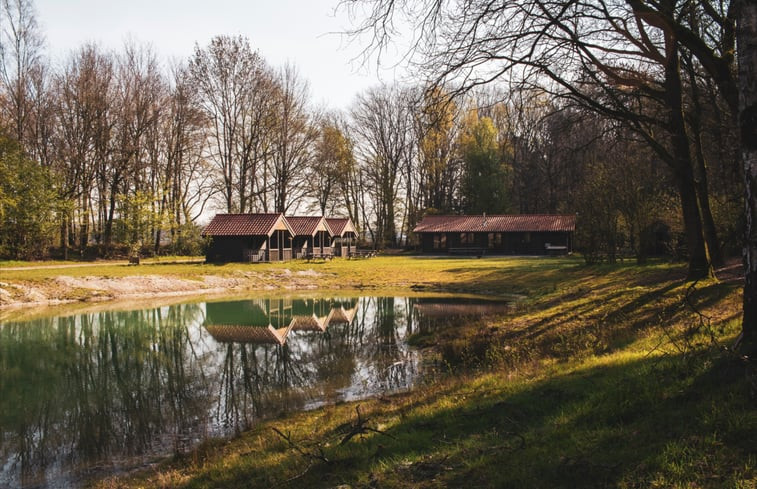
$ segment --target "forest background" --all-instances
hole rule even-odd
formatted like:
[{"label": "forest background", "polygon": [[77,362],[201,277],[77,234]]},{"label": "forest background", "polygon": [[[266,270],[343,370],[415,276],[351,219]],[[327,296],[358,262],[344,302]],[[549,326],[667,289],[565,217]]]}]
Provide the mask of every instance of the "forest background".
[{"label": "forest background", "polygon": [[[578,213],[578,244],[588,261],[613,260],[630,253],[642,262],[649,254],[665,253],[688,260],[693,276],[741,250],[743,238],[743,170],[740,165],[736,117],[722,86],[685,45],[667,46],[663,29],[632,22],[639,15],[629,4],[600,2],[582,13],[596,19],[584,42],[573,47],[574,58],[551,59],[559,36],[540,40],[541,64],[561,73],[562,86],[539,72],[480,84],[487,75],[479,66],[465,77],[468,83],[419,76],[419,84],[378,85],[358,95],[348,111],[327,111],[313,107],[307,83],[293,66],[272,67],[243,37],[217,36],[182,63],[167,66],[151,48],[130,41],[117,52],[86,43],[55,66],[48,59],[31,0],[2,1],[0,192],[0,255],[7,258],[112,256],[138,249],[145,253],[198,254],[203,246],[200,228],[215,211],[334,215],[350,216],[366,241],[378,248],[412,246],[412,228],[427,213]],[[733,66],[733,18],[728,4],[680,3],[674,15],[718,59]],[[675,75],[664,61],[675,53]],[[527,46],[527,31],[517,38]]]}]

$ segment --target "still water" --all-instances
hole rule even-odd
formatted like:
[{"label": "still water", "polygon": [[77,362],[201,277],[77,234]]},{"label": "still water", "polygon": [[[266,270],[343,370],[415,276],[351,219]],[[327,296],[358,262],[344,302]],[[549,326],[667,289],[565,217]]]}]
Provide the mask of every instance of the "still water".
[{"label": "still water", "polygon": [[85,481],[147,464],[159,457],[184,452],[208,438],[234,435],[252,426],[257,420],[283,413],[410,389],[425,375],[420,353],[406,343],[409,336],[446,321],[504,310],[505,304],[481,300],[440,298],[363,297],[319,299],[256,299],[182,304],[128,311],[104,311],[0,323],[0,487],[49,488],[79,487]]}]

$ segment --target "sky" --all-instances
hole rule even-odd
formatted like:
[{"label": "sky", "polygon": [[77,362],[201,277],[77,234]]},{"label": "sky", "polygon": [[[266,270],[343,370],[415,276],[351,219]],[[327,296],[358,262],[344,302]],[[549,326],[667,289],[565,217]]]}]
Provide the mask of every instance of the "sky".
[{"label": "sky", "polygon": [[393,67],[377,69],[375,61],[364,65],[353,60],[359,55],[361,46],[347,41],[339,33],[350,27],[346,13],[333,14],[339,0],[210,0],[132,0],[128,2],[109,0],[35,0],[38,22],[47,42],[48,52],[54,62],[62,63],[68,54],[87,42],[95,42],[106,48],[119,50],[129,38],[140,44],[150,44],[161,61],[185,60],[192,54],[195,44],[206,46],[214,35],[244,35],[268,63],[277,68],[291,62],[296,66],[301,77],[309,82],[312,102],[317,106],[334,109],[347,109],[357,94],[369,87],[393,80],[396,71]]}]

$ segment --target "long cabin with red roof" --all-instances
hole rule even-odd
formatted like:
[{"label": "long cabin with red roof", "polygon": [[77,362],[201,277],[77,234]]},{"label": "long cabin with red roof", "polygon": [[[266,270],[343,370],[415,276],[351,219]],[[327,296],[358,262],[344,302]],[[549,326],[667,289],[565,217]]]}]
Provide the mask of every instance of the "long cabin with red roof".
[{"label": "long cabin with red roof", "polygon": [[205,256],[208,262],[254,262],[285,261],[295,258],[305,258],[315,256],[342,256],[349,257],[352,253],[357,236],[356,230],[351,220],[347,218],[333,218],[297,216],[287,217],[280,213],[248,213],[246,214],[217,214],[203,231],[202,236],[211,239]]},{"label": "long cabin with red roof", "polygon": [[442,254],[511,254],[526,255],[567,254],[572,252],[573,238],[576,222],[576,215],[535,214],[531,215],[483,215],[460,215],[454,216],[432,215],[424,217],[414,230],[419,239],[421,251],[425,253]]}]

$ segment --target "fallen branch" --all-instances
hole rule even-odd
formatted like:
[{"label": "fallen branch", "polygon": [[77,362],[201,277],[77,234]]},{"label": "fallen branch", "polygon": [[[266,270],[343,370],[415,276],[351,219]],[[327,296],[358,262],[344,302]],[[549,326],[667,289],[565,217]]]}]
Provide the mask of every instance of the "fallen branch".
[{"label": "fallen branch", "polygon": [[355,423],[351,426],[351,430],[343,437],[339,445],[342,446],[355,436],[365,434],[369,432],[377,433],[395,439],[397,439],[390,434],[380,430],[365,425],[370,420],[368,418],[363,419],[360,410],[360,405],[356,406],[357,419]]},{"label": "fallen branch", "polygon": [[293,441],[290,433],[285,434],[275,427],[271,428],[275,432],[288,443],[289,447],[293,449],[302,456],[308,459],[321,461],[326,463],[330,463],[330,460],[325,455],[321,446],[316,444],[315,451],[307,451],[298,444]]}]

